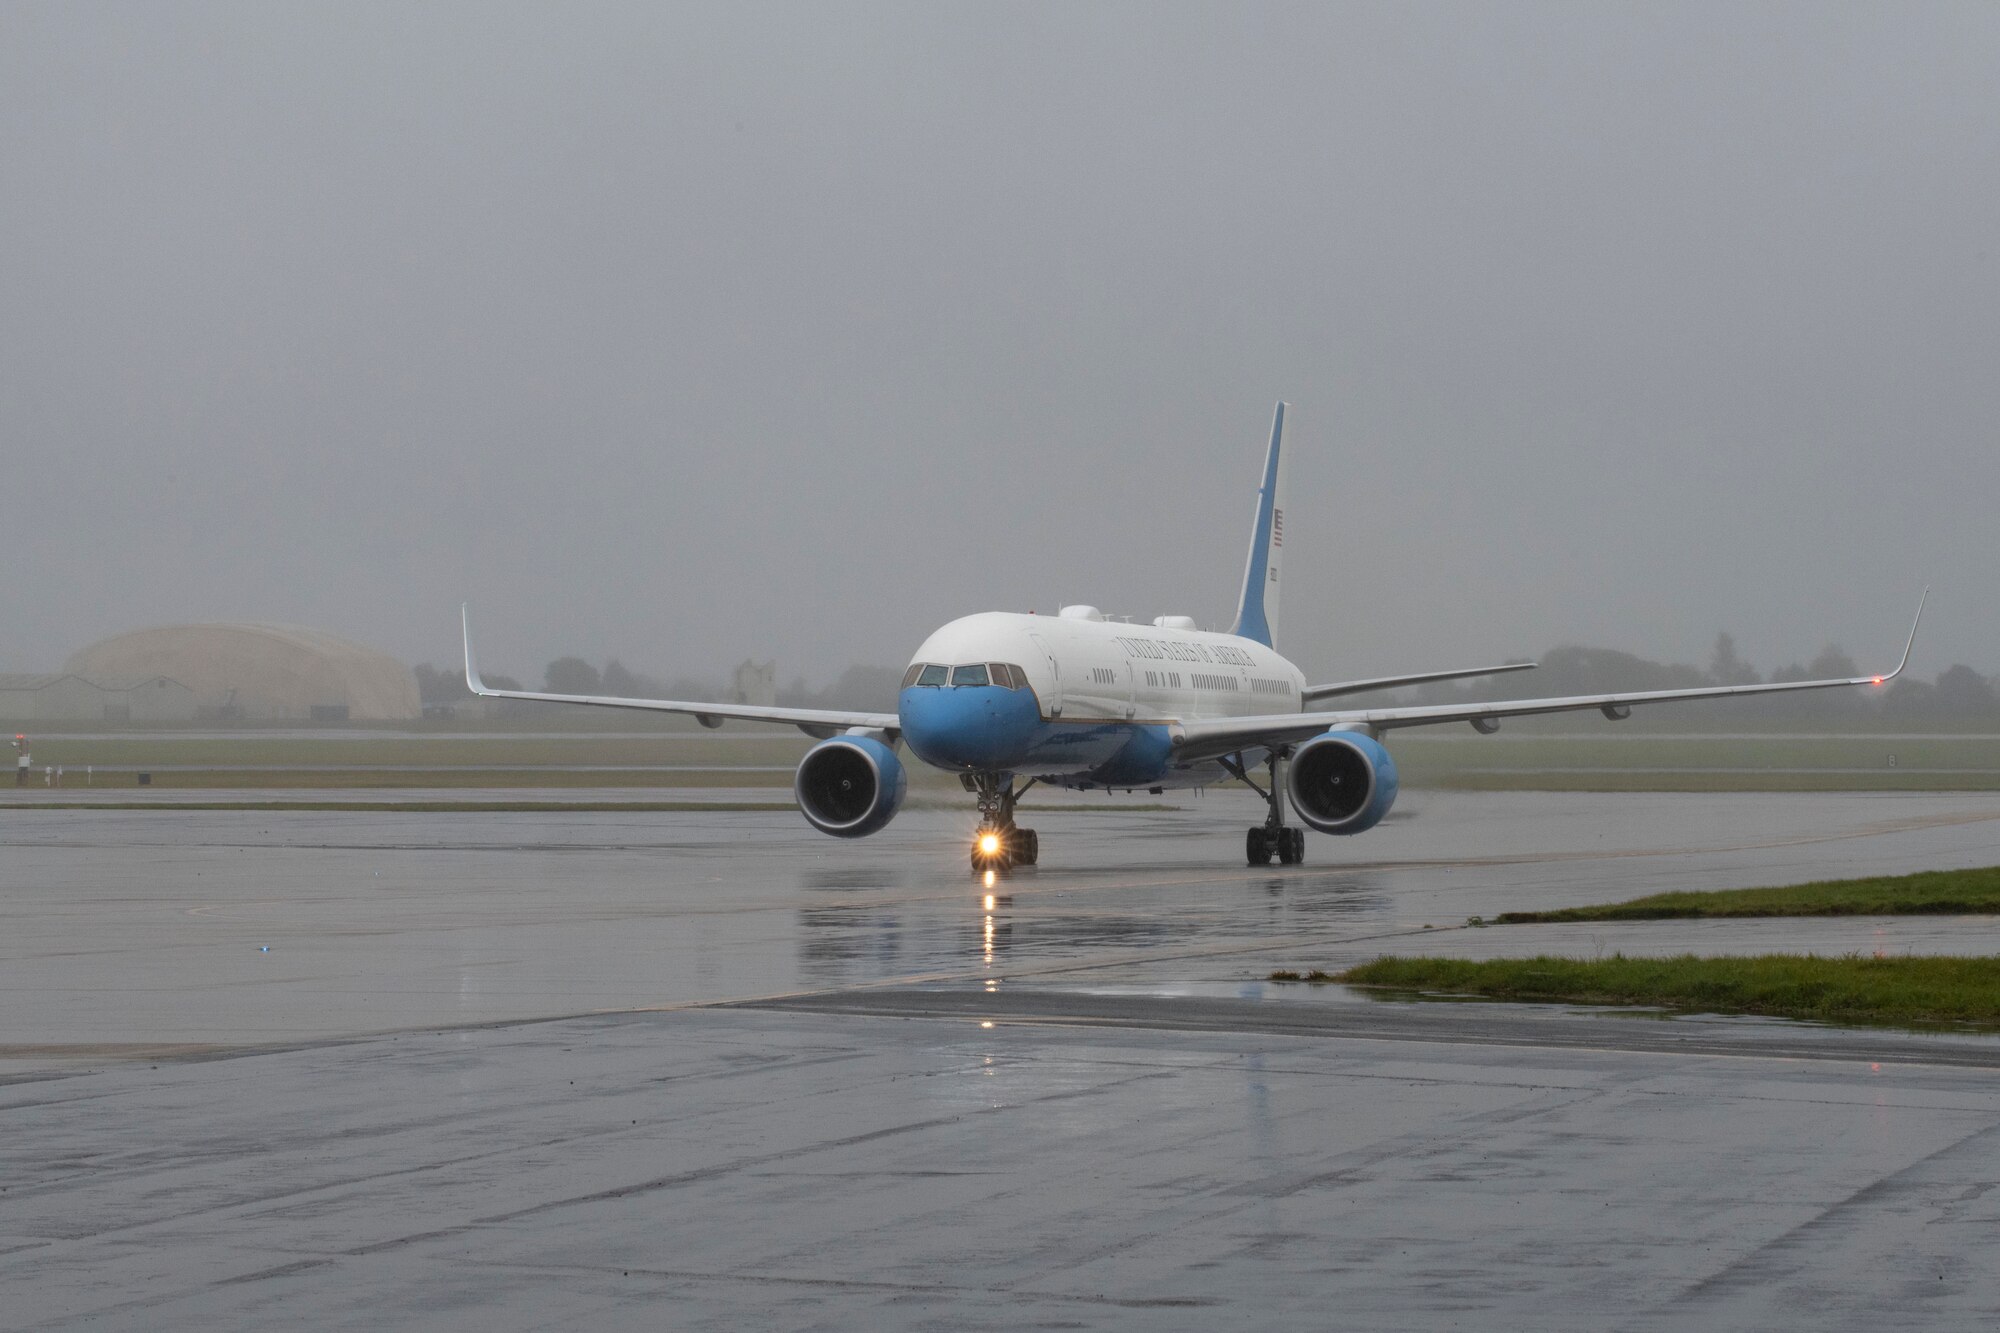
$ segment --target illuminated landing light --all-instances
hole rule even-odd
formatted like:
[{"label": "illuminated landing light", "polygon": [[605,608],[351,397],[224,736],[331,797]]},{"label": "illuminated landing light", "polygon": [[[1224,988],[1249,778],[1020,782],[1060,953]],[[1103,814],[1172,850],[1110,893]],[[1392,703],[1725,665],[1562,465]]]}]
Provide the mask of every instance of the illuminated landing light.
[{"label": "illuminated landing light", "polygon": [[1001,839],[995,834],[988,833],[982,836],[979,841],[979,848],[982,854],[989,856],[995,855],[1000,851]]}]

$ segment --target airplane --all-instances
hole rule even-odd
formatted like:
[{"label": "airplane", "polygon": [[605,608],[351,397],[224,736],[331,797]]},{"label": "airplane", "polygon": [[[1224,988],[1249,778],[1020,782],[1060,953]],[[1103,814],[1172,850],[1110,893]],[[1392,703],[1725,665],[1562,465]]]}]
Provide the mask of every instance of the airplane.
[{"label": "airplane", "polygon": [[958,776],[980,811],[969,858],[974,872],[1038,863],[1039,835],[1014,821],[1018,800],[1033,786],[1157,793],[1237,779],[1265,802],[1266,818],[1246,831],[1245,856],[1250,865],[1303,863],[1305,829],[1285,822],[1286,799],[1305,826],[1328,835],[1356,835],[1381,823],[1398,796],[1398,769],[1382,738],[1397,728],[1459,722],[1491,735],[1505,718],[1591,709],[1616,722],[1642,704],[1885,684],[1906,667],[1929,589],[1924,592],[1899,665],[1886,675],[1434,705],[1323,709],[1314,706],[1345,695],[1532,669],[1528,661],[1314,685],[1277,650],[1286,507],[1285,401],[1275,408],[1236,619],[1227,632],[1203,631],[1188,616],[1164,615],[1143,626],[1085,605],[1064,606],[1056,616],[990,611],[953,620],[929,635],[910,660],[894,713],[589,696],[488,688],[476,668],[467,606],[461,609],[467,686],[479,696],[690,714],[711,729],[731,720],[792,725],[819,740],[796,769],[794,793],[805,820],[824,834],[852,839],[879,832],[896,815],[907,793],[908,775],[897,750]]}]

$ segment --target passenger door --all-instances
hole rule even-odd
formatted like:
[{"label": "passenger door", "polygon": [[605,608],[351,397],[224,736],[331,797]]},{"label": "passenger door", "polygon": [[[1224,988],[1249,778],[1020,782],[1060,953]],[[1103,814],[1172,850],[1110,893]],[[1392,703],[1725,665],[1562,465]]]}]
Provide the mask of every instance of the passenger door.
[{"label": "passenger door", "polygon": [[1040,635],[1031,632],[1028,636],[1042,655],[1047,683],[1040,704],[1046,717],[1055,718],[1062,716],[1063,686],[1060,663]]}]

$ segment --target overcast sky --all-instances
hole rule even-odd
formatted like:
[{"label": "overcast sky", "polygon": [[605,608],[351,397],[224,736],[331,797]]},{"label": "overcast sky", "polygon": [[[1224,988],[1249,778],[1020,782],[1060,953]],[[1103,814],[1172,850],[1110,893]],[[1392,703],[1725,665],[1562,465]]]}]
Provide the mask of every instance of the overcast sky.
[{"label": "overcast sky", "polygon": [[1985,4],[1001,5],[13,4],[0,7],[0,449],[6,578],[0,669],[48,669],[94,638],[146,624],[239,618],[316,625],[414,660],[455,661],[457,604],[473,600],[487,668],[532,678],[564,651],[659,673],[715,673],[751,654],[820,683],[851,662],[902,664],[932,627],[962,613],[1079,602],[1227,627],[1273,400],[1294,403],[1283,649],[1314,679],[1482,663],[1573,641],[1704,663],[1719,628],[1764,669],[1840,642],[1867,668],[1891,662],[1923,584],[1936,586],[1913,671],[2000,661],[2000,6]]}]

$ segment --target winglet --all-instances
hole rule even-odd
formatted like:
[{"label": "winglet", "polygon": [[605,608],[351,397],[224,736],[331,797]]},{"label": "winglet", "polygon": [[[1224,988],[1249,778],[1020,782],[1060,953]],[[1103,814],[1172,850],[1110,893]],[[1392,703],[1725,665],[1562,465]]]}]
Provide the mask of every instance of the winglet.
[{"label": "winglet", "polygon": [[1894,679],[1902,673],[1910,657],[1917,631],[1930,589],[1927,585],[1920,599],[1919,606],[1915,615],[1903,655],[1896,668],[1885,676],[1875,678],[1875,683],[1882,684]]},{"label": "winglet", "polygon": [[484,695],[489,693],[476,668],[474,651],[470,633],[469,618],[469,603],[462,603],[461,611],[463,632],[465,677],[468,688],[475,694]]}]

